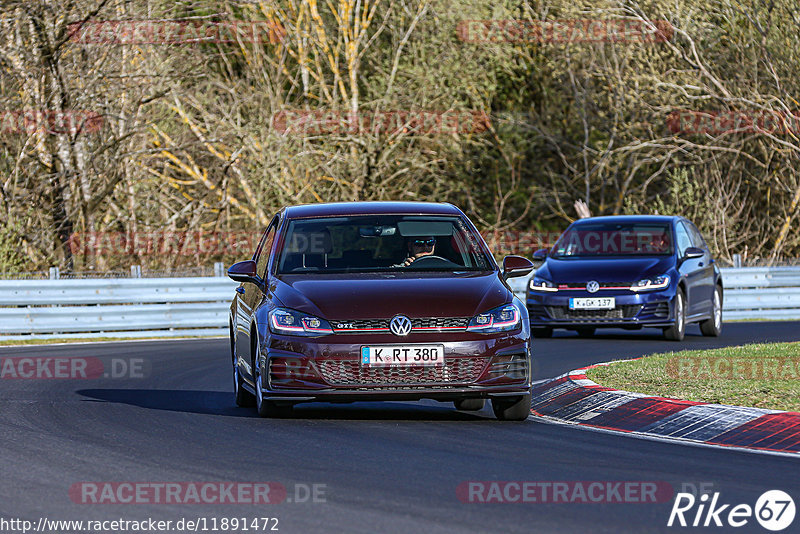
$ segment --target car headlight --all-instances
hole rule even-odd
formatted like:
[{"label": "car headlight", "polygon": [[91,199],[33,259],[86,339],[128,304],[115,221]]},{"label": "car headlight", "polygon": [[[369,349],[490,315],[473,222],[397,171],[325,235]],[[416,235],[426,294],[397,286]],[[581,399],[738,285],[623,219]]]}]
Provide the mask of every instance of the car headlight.
[{"label": "car headlight", "polygon": [[539,277],[534,276],[531,280],[529,285],[530,289],[534,291],[551,292],[557,292],[558,290],[557,286],[552,282]]},{"label": "car headlight", "polygon": [[668,288],[670,281],[670,277],[667,275],[662,275],[654,278],[644,279],[634,283],[630,288],[631,291],[639,292],[640,291],[648,291]]},{"label": "car headlight", "polygon": [[521,318],[520,311],[512,304],[508,304],[478,315],[472,318],[466,330],[481,333],[492,333],[513,330],[520,326]]},{"label": "car headlight", "polygon": [[269,312],[269,322],[270,328],[273,333],[309,337],[333,334],[331,326],[326,320],[296,311],[284,308],[277,308]]}]

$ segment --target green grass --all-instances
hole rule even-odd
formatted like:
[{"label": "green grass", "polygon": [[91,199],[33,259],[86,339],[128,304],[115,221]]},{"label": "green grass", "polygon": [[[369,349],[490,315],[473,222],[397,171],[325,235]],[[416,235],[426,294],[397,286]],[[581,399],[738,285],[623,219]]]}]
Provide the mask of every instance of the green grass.
[{"label": "green grass", "polygon": [[679,399],[800,412],[800,343],[785,343],[759,344],[708,350],[673,352],[651,355],[635,361],[617,363],[592,369],[587,374],[588,378],[602,385],[622,390]]},{"label": "green grass", "polygon": [[195,336],[185,335],[187,336],[173,337],[132,338],[118,337],[74,338],[59,338],[37,339],[9,340],[0,340],[0,347],[5,346],[45,345],[49,344],[68,343],[106,342],[113,341],[163,341],[177,339],[194,339],[207,338],[212,339],[218,336]]}]

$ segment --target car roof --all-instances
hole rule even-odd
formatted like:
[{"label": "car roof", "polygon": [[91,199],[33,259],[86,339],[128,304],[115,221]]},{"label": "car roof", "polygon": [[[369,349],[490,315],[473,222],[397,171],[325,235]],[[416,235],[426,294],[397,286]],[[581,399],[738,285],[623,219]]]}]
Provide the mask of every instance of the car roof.
[{"label": "car roof", "polygon": [[453,205],[448,203],[375,201],[366,201],[362,202],[343,202],[312,204],[292,206],[285,208],[286,217],[291,219],[300,218],[312,218],[330,216],[368,215],[392,214],[439,215],[462,215],[461,211]]},{"label": "car roof", "polygon": [[615,216],[601,216],[585,218],[576,220],[573,224],[580,224],[592,222],[623,223],[668,223],[682,219],[682,217],[676,216],[652,215],[617,215]]}]

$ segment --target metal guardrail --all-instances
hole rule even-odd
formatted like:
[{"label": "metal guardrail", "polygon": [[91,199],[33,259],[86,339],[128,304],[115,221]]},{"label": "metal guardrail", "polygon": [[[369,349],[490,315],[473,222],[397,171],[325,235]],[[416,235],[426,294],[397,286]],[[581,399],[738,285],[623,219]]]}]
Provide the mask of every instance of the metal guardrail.
[{"label": "metal guardrail", "polygon": [[[228,309],[236,283],[221,275],[216,277],[22,280],[0,280],[0,339],[62,338],[77,337],[155,337],[227,335]],[[800,319],[800,267],[722,269],[725,288],[724,319]],[[508,280],[515,292],[524,298],[528,277]]]},{"label": "metal guardrail", "polygon": [[[723,319],[728,320],[777,320],[800,319],[800,267],[746,267],[742,268],[721,268],[724,289],[723,308]],[[510,285],[515,294],[524,300],[529,277],[508,280]]]},{"label": "metal guardrail", "polygon": [[159,337],[227,335],[228,310],[236,283],[226,277],[193,277],[187,278],[73,279],[45,280],[0,280],[0,339],[62,338],[79,337]]},{"label": "metal guardrail", "polygon": [[723,301],[724,318],[732,319],[800,319],[800,267],[749,267],[737,269],[730,268],[722,269],[723,283],[726,289]]}]

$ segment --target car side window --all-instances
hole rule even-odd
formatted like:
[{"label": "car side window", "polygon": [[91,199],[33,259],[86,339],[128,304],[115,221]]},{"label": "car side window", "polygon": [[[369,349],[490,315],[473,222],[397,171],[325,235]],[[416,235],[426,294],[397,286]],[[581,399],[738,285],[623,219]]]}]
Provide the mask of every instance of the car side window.
[{"label": "car side window", "polygon": [[688,248],[692,246],[692,242],[688,232],[686,228],[682,222],[678,222],[676,225],[676,239],[679,257],[683,256]]},{"label": "car side window", "polygon": [[692,242],[695,247],[707,250],[707,245],[701,234],[694,224],[690,222],[685,222],[686,225],[689,231]]},{"label": "car side window", "polygon": [[269,260],[273,242],[276,234],[277,222],[277,216],[269,226],[261,243],[257,252],[258,256],[256,260],[257,272],[262,278],[266,278],[266,270]]}]

